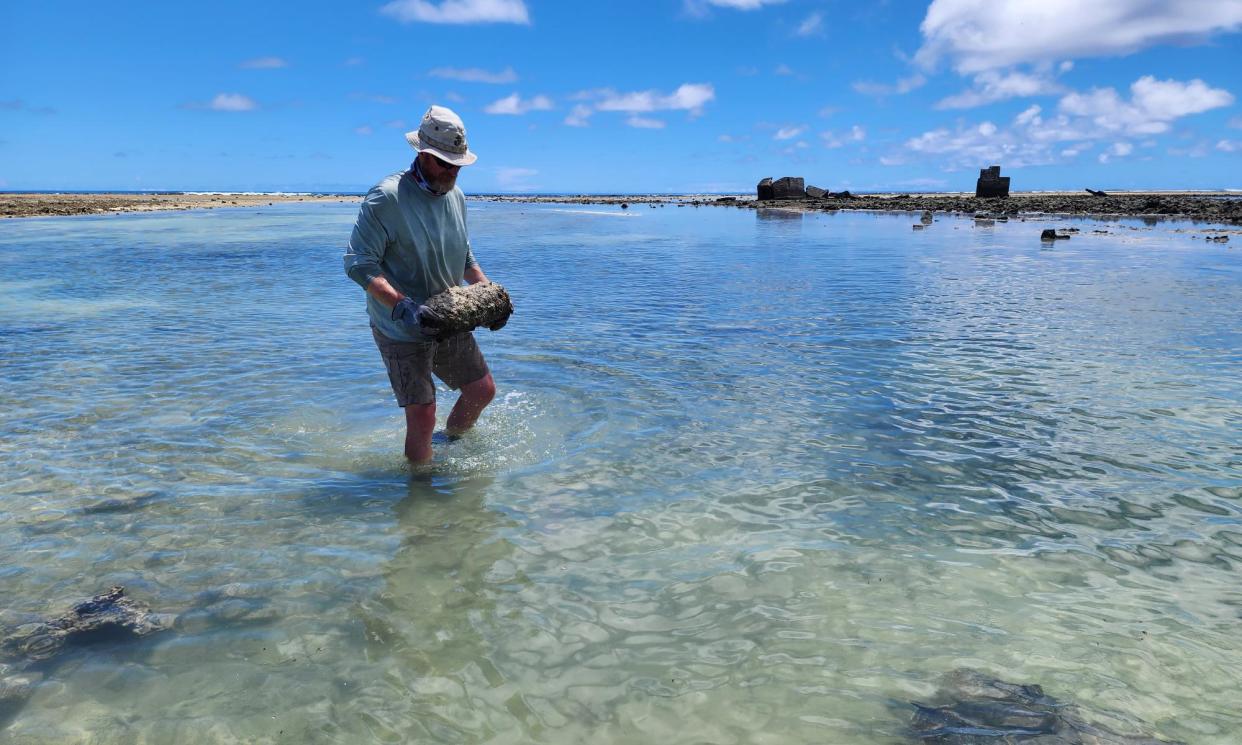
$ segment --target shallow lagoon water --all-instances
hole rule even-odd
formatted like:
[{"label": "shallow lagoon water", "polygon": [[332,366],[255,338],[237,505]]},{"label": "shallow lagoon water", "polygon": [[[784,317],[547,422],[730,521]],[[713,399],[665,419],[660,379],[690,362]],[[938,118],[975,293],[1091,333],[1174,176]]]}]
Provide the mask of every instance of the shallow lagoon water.
[{"label": "shallow lagoon water", "polygon": [[[916,216],[678,208],[597,208],[471,203],[474,247],[490,276],[508,286],[518,310],[506,330],[479,334],[501,392],[468,438],[438,444],[435,464],[411,471],[399,456],[403,424],[367,330],[361,292],[343,274],[339,255],[355,215],[352,205],[283,205],[261,209],[0,222],[0,565],[1,621],[54,613],[113,584],[178,619],[175,630],[136,641],[107,641],[64,654],[0,731],[11,742],[901,743],[914,701],[930,698],[942,673],[965,666],[1044,689],[1110,727],[1196,743],[1237,743],[1242,732],[1236,689],[1242,657],[1242,273],[1238,249],[1173,232],[1184,225],[1050,220],[985,224],[948,216],[915,233]],[[1042,227],[1080,226],[1074,240],[1041,245]]]}]

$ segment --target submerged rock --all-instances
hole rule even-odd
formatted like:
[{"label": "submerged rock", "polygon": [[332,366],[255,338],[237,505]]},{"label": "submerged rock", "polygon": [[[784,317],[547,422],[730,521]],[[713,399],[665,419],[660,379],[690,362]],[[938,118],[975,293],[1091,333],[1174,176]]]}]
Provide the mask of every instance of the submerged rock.
[{"label": "submerged rock", "polygon": [[76,605],[66,614],[48,621],[23,625],[0,641],[0,657],[14,661],[28,663],[46,660],[57,655],[71,642],[83,641],[92,636],[110,634],[142,636],[172,627],[172,619],[168,616],[151,612],[148,606],[124,595],[124,587],[116,586],[106,592]]},{"label": "submerged rock", "polygon": [[124,587],[117,586],[104,593],[78,604],[61,616],[45,621],[31,620],[18,626],[0,640],[0,728],[17,711],[32,694],[53,659],[71,644],[119,637],[137,637],[172,628],[175,618],[168,614],[152,613],[147,605],[124,595]]},{"label": "submerged rock", "polygon": [[462,287],[452,287],[429,298],[425,303],[445,321],[437,330],[450,334],[471,331],[480,326],[489,325],[513,313],[513,305],[505,287],[489,281]]},{"label": "submerged rock", "polygon": [[1070,239],[1070,235],[1058,234],[1055,229],[1044,229],[1041,234],[1041,241],[1050,242],[1058,240],[1066,240]]},{"label": "submerged rock", "polygon": [[1010,683],[971,670],[959,670],[948,675],[938,695],[938,703],[932,704],[912,703],[916,710],[911,722],[913,741],[941,745],[1003,745],[1022,743],[1026,745],[1170,745],[1165,741],[1139,735],[1124,735],[1086,722],[1074,707],[1047,696],[1039,685],[1025,685]]}]

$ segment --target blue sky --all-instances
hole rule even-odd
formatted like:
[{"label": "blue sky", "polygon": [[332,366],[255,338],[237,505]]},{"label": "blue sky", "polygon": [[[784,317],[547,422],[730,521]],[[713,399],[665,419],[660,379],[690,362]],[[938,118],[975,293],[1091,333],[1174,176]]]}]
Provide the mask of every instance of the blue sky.
[{"label": "blue sky", "polygon": [[216,1],[211,3],[4,3],[0,20],[0,189],[364,190],[384,175],[407,166],[412,154],[402,138],[432,102],[460,112],[479,160],[458,181],[467,192],[646,192],[749,191],[764,176],[799,175],[826,189],[909,191],[972,189],[978,167],[999,163],[1018,189],[1145,188],[1242,188],[1242,0],[935,0],[931,3],[833,0],[639,0],[635,2],[554,2],[550,0],[309,0],[293,3]]}]

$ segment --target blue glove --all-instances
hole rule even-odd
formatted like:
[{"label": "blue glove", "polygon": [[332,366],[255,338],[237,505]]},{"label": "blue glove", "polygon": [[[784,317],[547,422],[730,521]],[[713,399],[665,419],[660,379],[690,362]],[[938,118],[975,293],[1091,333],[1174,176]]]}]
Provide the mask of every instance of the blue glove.
[{"label": "blue glove", "polygon": [[452,334],[443,330],[444,319],[432,309],[425,305],[417,303],[406,296],[393,307],[391,316],[393,320],[402,325],[413,337],[441,341],[447,338]]}]

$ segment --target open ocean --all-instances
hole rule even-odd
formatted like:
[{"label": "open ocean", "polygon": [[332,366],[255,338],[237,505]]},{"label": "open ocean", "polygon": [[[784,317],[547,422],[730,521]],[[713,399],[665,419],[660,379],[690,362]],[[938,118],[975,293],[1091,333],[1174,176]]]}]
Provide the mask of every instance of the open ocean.
[{"label": "open ocean", "polygon": [[[473,247],[489,276],[509,288],[518,311],[504,331],[477,333],[500,389],[496,401],[465,440],[437,443],[434,464],[410,471],[400,454],[404,426],[367,327],[362,291],[345,277],[340,258],[357,208],[343,203],[0,222],[0,637],[115,585],[177,621],[163,633],[72,648],[41,666],[0,659],[0,683],[26,680],[26,691],[0,712],[0,741],[19,743],[904,743],[914,701],[931,700],[944,673],[964,667],[1043,690],[1112,729],[1212,745],[1242,742],[1242,580],[1242,235],[1216,245],[1192,224],[1045,219],[984,224],[953,216],[914,232],[915,215],[471,203]],[[1072,240],[1040,244],[1042,227],[1080,227]]]}]

